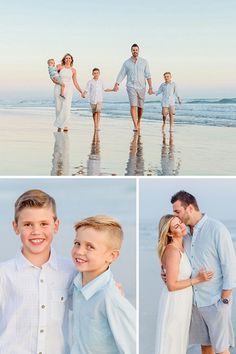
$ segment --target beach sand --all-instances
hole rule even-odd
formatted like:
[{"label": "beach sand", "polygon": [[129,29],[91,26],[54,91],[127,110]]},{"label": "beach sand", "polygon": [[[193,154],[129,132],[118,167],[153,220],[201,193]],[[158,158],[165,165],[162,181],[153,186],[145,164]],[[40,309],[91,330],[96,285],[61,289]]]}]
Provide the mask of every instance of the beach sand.
[{"label": "beach sand", "polygon": [[[160,276],[160,271],[159,262],[154,249],[140,246],[140,270],[139,301],[140,313],[139,317],[140,329],[140,335],[139,354],[154,354],[156,322],[157,318],[157,312],[158,300],[160,295],[162,283]],[[232,313],[234,332],[236,336],[236,289],[234,289],[234,299]],[[188,349],[187,354],[199,354],[201,353],[199,345]],[[236,354],[236,348],[234,348],[229,352],[232,354]],[[236,250],[236,243],[234,243],[235,248]]]},{"label": "beach sand", "polygon": [[70,129],[69,133],[57,133],[53,127],[54,109],[33,108],[5,109],[1,108],[0,113],[1,128],[0,133],[0,149],[2,153],[2,159],[0,169],[0,175],[4,176],[13,175],[25,176],[71,175],[154,175],[236,175],[235,155],[236,151],[235,137],[236,129],[223,127],[208,127],[193,125],[176,125],[173,134],[168,132],[168,126],[165,135],[161,134],[161,122],[143,121],[140,136],[133,133],[131,119],[113,118],[102,118],[100,132],[94,136],[91,116],[79,116],[72,111]]}]

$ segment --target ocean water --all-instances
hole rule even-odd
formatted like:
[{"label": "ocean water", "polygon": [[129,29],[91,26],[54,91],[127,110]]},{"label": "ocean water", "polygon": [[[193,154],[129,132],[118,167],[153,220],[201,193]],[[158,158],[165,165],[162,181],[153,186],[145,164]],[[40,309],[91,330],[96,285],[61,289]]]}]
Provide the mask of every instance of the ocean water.
[{"label": "ocean water", "polygon": [[[236,98],[221,98],[211,99],[196,98],[183,100],[181,105],[176,104],[176,114],[175,123],[179,124],[204,125],[213,126],[236,127]],[[18,110],[22,108],[27,109],[36,109],[51,110],[54,108],[54,104],[53,100],[44,99],[38,100],[0,100],[0,108],[6,108],[14,110]],[[126,97],[123,99],[105,98],[103,106],[103,117],[108,117],[116,119],[123,118],[129,118],[129,104]],[[145,108],[143,116],[143,120],[148,121],[162,121],[160,100],[146,96]],[[74,115],[87,116],[90,111],[88,100],[76,99],[72,101],[72,111]]]}]

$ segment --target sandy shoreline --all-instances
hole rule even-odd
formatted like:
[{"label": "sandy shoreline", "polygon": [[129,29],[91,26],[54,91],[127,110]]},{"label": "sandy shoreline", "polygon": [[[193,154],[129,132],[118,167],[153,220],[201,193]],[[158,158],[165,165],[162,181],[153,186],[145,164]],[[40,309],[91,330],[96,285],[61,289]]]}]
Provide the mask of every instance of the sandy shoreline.
[{"label": "sandy shoreline", "polygon": [[235,155],[236,151],[235,142],[235,128],[194,126],[188,125],[176,125],[174,133],[167,132],[163,137],[160,122],[143,121],[140,136],[133,133],[131,119],[112,118],[102,118],[101,131],[94,137],[91,117],[82,117],[72,113],[69,133],[55,133],[53,128],[54,112],[40,108],[14,109],[0,109],[0,120],[1,124],[0,139],[0,148],[4,153],[0,169],[0,175],[26,175],[30,176],[67,175],[165,175],[236,175]]}]

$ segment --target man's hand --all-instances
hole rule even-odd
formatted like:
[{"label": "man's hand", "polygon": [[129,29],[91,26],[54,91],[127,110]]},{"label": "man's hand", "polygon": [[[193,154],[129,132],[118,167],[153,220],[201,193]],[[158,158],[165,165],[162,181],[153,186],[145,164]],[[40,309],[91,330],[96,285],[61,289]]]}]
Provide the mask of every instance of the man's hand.
[{"label": "man's hand", "polygon": [[166,283],[166,272],[162,264],[161,267],[161,277],[164,283]]},{"label": "man's hand", "polygon": [[155,94],[155,93],[152,88],[153,87],[149,87],[148,92],[149,95]]},{"label": "man's hand", "polygon": [[116,92],[119,90],[119,84],[116,83],[113,88],[113,91]]}]

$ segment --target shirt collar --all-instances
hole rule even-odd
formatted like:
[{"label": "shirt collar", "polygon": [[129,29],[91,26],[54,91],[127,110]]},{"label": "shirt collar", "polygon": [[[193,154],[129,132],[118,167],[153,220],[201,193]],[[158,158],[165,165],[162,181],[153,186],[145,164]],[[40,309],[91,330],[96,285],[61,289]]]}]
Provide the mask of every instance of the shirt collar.
[{"label": "shirt collar", "polygon": [[88,283],[84,286],[82,286],[82,273],[78,273],[74,280],[74,284],[77,289],[82,293],[86,300],[88,300],[97,292],[101,289],[112,279],[113,279],[113,276],[109,268],[107,268],[109,269]]},{"label": "shirt collar", "polygon": [[198,231],[203,225],[208,218],[209,217],[205,214],[204,213],[202,217],[194,227],[194,230]]},{"label": "shirt collar", "polygon": [[[31,263],[22,253],[21,251],[20,251],[17,258],[16,259],[16,266],[18,271],[22,270],[26,268],[34,267],[35,268],[39,268]],[[41,267],[45,267],[47,264],[56,270],[58,269],[58,265],[56,253],[54,249],[51,249],[50,257],[49,260]]]}]

